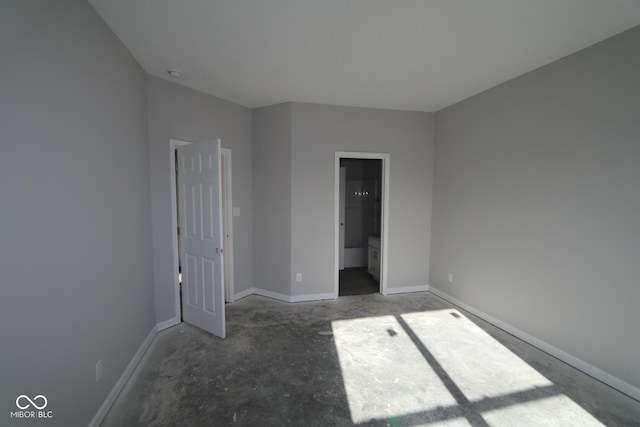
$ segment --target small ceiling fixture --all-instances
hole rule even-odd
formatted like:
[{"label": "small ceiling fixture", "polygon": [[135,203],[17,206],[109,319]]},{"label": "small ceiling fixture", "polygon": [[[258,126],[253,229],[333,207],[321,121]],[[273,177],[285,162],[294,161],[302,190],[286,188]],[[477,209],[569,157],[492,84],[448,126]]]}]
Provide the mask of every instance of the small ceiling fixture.
[{"label": "small ceiling fixture", "polygon": [[167,72],[169,76],[176,79],[181,77],[181,71],[178,69],[167,69]]}]

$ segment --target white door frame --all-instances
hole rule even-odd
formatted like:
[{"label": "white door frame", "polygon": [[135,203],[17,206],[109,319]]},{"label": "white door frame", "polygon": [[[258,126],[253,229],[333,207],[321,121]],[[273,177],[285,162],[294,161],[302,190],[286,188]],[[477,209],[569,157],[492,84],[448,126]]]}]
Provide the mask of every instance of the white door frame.
[{"label": "white door frame", "polygon": [[340,193],[339,198],[339,220],[340,224],[339,233],[339,270],[344,270],[345,252],[345,212],[346,208],[345,204],[346,188],[346,167],[340,167],[339,186],[340,184],[339,191]]},{"label": "white door frame", "polygon": [[337,151],[335,154],[335,173],[334,200],[334,222],[335,236],[334,240],[335,244],[334,250],[335,254],[334,261],[334,295],[337,299],[339,295],[339,252],[340,214],[339,210],[340,196],[340,159],[345,158],[368,159],[376,159],[382,161],[382,181],[381,244],[381,250],[380,293],[387,296],[387,271],[389,200],[389,183],[390,153],[360,152]]},{"label": "white door frame", "polygon": [[[178,226],[177,217],[177,200],[175,164],[176,160],[175,153],[175,149],[180,146],[192,144],[193,142],[171,139],[169,140],[170,150],[170,155],[171,203],[171,216],[172,230],[171,234],[173,258],[173,274],[175,286],[174,303],[176,324],[180,323],[180,290],[178,285],[179,281],[179,264],[177,233]],[[225,189],[228,196],[228,203],[226,207],[227,213],[229,236],[229,248],[223,246],[224,253],[224,257],[227,258],[226,264],[229,268],[228,276],[227,297],[227,301],[233,302],[234,296],[233,251],[233,231],[231,209],[232,204],[231,157],[231,149],[225,148],[221,148],[222,156],[228,155],[227,167],[225,169]]]},{"label": "white door frame", "polygon": [[225,300],[228,302],[235,302],[234,276],[233,253],[233,235],[232,194],[232,150],[227,148],[221,148],[223,169],[222,173],[223,195],[222,205],[224,210],[223,215],[223,230],[227,232],[223,237],[223,247],[225,283]]}]

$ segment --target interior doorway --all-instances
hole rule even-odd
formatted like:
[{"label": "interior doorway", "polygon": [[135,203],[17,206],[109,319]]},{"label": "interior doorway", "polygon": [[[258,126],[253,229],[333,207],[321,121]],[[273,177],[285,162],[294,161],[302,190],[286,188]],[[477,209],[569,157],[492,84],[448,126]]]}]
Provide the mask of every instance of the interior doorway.
[{"label": "interior doorway", "polygon": [[381,202],[382,188],[382,160],[376,159],[342,158],[340,162],[340,224],[341,230],[339,288],[339,296],[372,294],[379,292],[379,260],[382,206]]},{"label": "interior doorway", "polygon": [[379,292],[386,295],[386,249],[388,238],[388,200],[389,178],[389,153],[337,152],[335,167],[335,227],[336,231],[335,242],[335,296],[356,295]]},{"label": "interior doorway", "polygon": [[[233,264],[233,226],[232,203],[232,150],[227,148],[221,148],[221,175],[222,191],[221,202],[223,235],[222,262],[225,302],[233,302],[235,298]],[[173,255],[174,260],[175,296],[176,324],[183,321],[182,296],[182,261],[180,257],[180,237],[178,199],[177,163],[176,148],[182,146],[192,144],[192,142],[170,139],[171,181],[172,225]]]}]

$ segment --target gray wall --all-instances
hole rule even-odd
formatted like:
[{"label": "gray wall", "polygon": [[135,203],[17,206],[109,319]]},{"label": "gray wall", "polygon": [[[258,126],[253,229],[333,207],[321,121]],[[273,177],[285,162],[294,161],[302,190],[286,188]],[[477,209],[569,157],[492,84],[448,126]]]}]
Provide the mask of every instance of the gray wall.
[{"label": "gray wall", "polygon": [[[0,54],[4,76],[0,81],[0,299],[0,425],[24,425],[73,426],[88,424],[154,325],[151,242],[145,73],[85,0],[34,1],[18,0],[0,2]],[[9,411],[16,411],[15,400],[19,394],[46,396],[54,419],[38,422],[9,419]],[[95,365],[102,358],[104,378],[96,384]]]},{"label": "gray wall", "polygon": [[195,142],[201,142],[221,138],[223,147],[232,149],[232,187],[233,207],[240,207],[240,217],[233,217],[234,249],[234,273],[235,293],[241,292],[253,286],[252,197],[251,111],[245,107],[154,77],[148,77],[148,116],[151,171],[151,195],[153,238],[153,248],[156,318],[159,323],[175,317],[175,281],[173,277],[173,261],[170,182],[171,177],[169,140],[174,139]]},{"label": "gray wall", "polygon": [[[292,196],[292,226],[291,269],[292,295],[296,296],[333,293],[334,289],[334,226],[335,151],[361,151],[390,153],[388,289],[428,285],[433,154],[433,114],[427,113],[373,109],[299,103],[292,103],[292,147],[291,170]],[[295,272],[301,272],[304,279],[299,283],[295,282]]]},{"label": "gray wall", "polygon": [[253,133],[254,223],[254,274],[256,287],[263,290],[289,296],[291,292],[290,274],[291,258],[291,104],[287,103],[253,110]]},{"label": "gray wall", "polygon": [[[640,289],[640,119],[640,26],[636,28],[462,102],[437,113],[435,187],[430,285],[637,387],[640,387],[640,341],[638,337]],[[446,272],[454,272],[454,284],[447,284]]]}]

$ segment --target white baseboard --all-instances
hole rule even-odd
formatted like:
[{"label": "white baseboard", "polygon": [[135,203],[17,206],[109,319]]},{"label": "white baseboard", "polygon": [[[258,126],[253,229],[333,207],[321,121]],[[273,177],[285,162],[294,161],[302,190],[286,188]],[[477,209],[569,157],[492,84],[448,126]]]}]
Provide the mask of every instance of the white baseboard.
[{"label": "white baseboard", "polygon": [[255,287],[254,289],[253,287],[248,289],[234,294],[234,302],[251,295],[255,294]]},{"label": "white baseboard", "polygon": [[333,293],[313,294],[303,295],[296,295],[292,296],[274,292],[265,290],[258,288],[252,288],[249,290],[243,292],[247,294],[243,296],[247,296],[253,294],[277,300],[290,303],[294,303],[336,299],[336,295]]},{"label": "white baseboard", "polygon": [[290,296],[283,294],[265,290],[258,288],[253,288],[253,293],[257,295],[263,296],[269,298],[286,302],[292,302]]},{"label": "white baseboard", "polygon": [[395,294],[406,293],[425,292],[429,290],[429,286],[427,285],[422,285],[420,286],[405,287],[391,288],[387,288],[385,292],[385,295],[390,295]]},{"label": "white baseboard", "polygon": [[161,331],[176,325],[180,323],[180,319],[177,315],[176,317],[166,320],[162,322],[158,323],[156,327],[157,331]]},{"label": "white baseboard", "polygon": [[[304,295],[294,295],[292,296],[273,292],[254,287],[244,291],[242,293],[236,294],[236,300],[240,299],[253,294],[273,299],[290,303],[308,302],[326,300],[333,300],[338,297],[333,293],[310,294]],[[425,292],[429,290],[429,285],[420,285],[422,286],[404,287],[387,289],[386,293],[383,295],[388,295],[406,293]]]},{"label": "white baseboard", "polygon": [[488,322],[547,353],[606,384],[640,402],[640,388],[634,386],[617,377],[614,376],[552,345],[525,332],[482,311],[475,308],[436,288],[428,287],[430,292]]},{"label": "white baseboard", "polygon": [[119,395],[126,385],[129,379],[134,372],[138,364],[152,343],[158,333],[157,326],[154,326],[137,351],[114,386],[97,412],[89,424],[89,427],[99,427]]},{"label": "white baseboard", "polygon": [[333,293],[326,293],[322,294],[316,294],[300,295],[290,296],[290,302],[296,303],[299,302],[306,302],[324,300],[332,300],[336,299],[336,295]]}]

